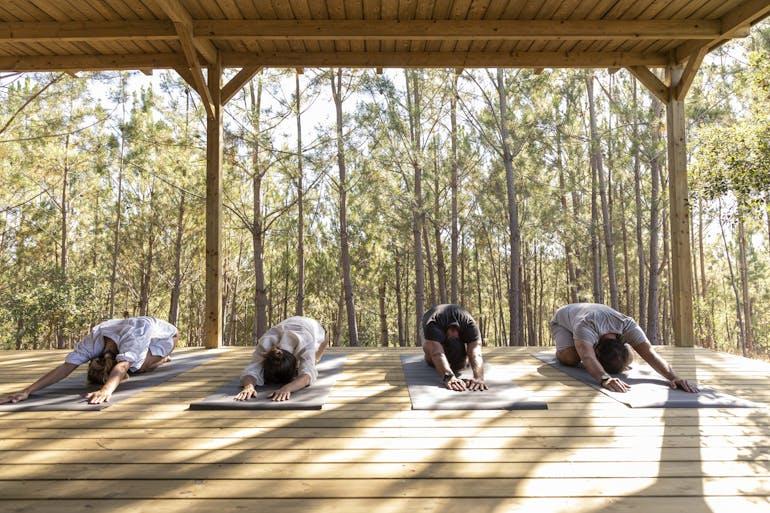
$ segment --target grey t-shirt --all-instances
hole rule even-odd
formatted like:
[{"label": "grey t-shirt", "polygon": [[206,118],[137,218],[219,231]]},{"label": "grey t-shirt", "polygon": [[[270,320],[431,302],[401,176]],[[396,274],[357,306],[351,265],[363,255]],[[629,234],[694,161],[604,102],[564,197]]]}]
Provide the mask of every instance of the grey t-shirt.
[{"label": "grey t-shirt", "polygon": [[573,339],[570,344],[562,337],[555,337],[558,346],[574,345],[574,340],[580,340],[594,344],[598,342],[600,337],[609,333],[614,333],[620,335],[622,341],[633,346],[649,341],[634,319],[619,312],[606,305],[591,303],[576,303],[563,306],[556,311],[551,322],[552,329],[562,328],[570,333]]}]

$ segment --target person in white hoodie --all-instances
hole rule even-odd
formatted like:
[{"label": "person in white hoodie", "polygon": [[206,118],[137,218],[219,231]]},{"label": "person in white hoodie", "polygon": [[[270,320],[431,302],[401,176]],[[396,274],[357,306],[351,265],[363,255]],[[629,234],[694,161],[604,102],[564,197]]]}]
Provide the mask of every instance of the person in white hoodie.
[{"label": "person in white hoodie", "polygon": [[174,325],[156,318],[143,316],[109,320],[96,325],[83,340],[78,343],[73,351],[66,356],[64,362],[21,391],[0,398],[0,403],[15,403],[25,400],[33,393],[60,381],[68,376],[80,365],[88,363],[88,382],[102,385],[101,389],[85,395],[90,404],[97,404],[108,401],[119,384],[131,374],[150,372],[170,360],[169,355],[175,347],[178,337],[178,330]]},{"label": "person in white hoodie", "polygon": [[292,393],[311,385],[316,381],[318,374],[316,367],[328,343],[325,331],[319,322],[311,318],[299,316],[294,316],[286,319],[269,329],[258,341],[253,356],[251,364],[245,368],[241,376],[241,392],[235,396],[235,400],[243,401],[257,396],[256,387],[268,384],[278,384],[282,387],[267,396],[274,401],[285,401],[290,399]]}]

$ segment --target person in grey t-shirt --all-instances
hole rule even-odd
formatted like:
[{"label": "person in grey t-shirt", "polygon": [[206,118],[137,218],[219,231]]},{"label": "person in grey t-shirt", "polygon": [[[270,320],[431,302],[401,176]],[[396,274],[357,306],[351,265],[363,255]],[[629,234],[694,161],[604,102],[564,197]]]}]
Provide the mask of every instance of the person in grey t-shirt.
[{"label": "person in grey t-shirt", "polygon": [[577,303],[566,305],[558,309],[550,323],[551,332],[556,348],[556,356],[560,363],[570,366],[576,366],[581,362],[589,373],[607,389],[618,392],[626,392],[631,387],[620,379],[609,375],[621,372],[628,367],[632,360],[629,345],[663,377],[667,379],[672,388],[680,388],[688,392],[698,392],[697,387],[686,380],[679,378],[670,365],[653,348],[642,329],[638,325],[635,320],[603,304],[587,303]]}]

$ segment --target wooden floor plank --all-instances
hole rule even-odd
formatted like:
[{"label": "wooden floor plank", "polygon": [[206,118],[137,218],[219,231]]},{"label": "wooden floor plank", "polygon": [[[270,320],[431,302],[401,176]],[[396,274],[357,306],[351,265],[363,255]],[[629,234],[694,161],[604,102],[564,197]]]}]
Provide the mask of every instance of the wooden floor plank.
[{"label": "wooden floor plank", "polygon": [[[251,355],[251,347],[225,348],[218,357],[151,390],[99,412],[0,412],[0,512],[42,512],[179,513],[255,511],[393,513],[410,510],[464,513],[470,511],[572,513],[767,513],[770,509],[770,411],[766,409],[631,409],[569,378],[530,356],[541,348],[485,348],[487,362],[514,364],[510,382],[549,403],[548,411],[412,411],[399,357],[416,349],[333,348],[329,351],[347,353],[346,365],[322,411],[188,411],[189,402],[209,394],[238,374]],[[770,364],[701,349],[661,347],[660,351],[683,374],[733,394],[770,404]],[[59,362],[66,351],[24,352],[0,352],[0,393],[22,387]]]}]

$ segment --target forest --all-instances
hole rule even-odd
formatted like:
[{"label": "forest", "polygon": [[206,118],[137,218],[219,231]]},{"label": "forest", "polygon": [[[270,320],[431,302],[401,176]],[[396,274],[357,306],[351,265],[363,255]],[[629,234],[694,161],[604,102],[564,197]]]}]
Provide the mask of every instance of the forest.
[{"label": "forest", "polygon": [[[487,345],[550,345],[548,324],[557,306],[576,301],[603,302],[636,318],[655,344],[673,344],[665,108],[625,70],[481,69],[264,69],[227,105],[224,116],[224,344],[251,345],[271,324],[296,313],[318,318],[330,332],[334,345],[411,346],[417,343],[418,318],[431,304],[455,302],[465,305],[477,319]],[[204,308],[205,162],[205,112],[197,97],[174,72],[156,71],[151,77],[139,72],[3,74],[0,84],[0,349],[69,348],[104,318],[150,314],[178,325],[185,345],[201,345]],[[700,346],[767,358],[770,346],[770,23],[755,26],[750,37],[723,45],[706,58],[687,99],[687,118],[695,329]]]}]

